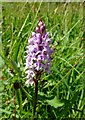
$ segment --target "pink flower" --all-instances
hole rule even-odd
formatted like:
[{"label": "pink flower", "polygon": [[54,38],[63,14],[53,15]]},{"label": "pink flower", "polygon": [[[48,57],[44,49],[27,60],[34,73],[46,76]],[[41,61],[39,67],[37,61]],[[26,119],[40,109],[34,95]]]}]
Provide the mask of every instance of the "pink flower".
[{"label": "pink flower", "polygon": [[38,24],[38,27],[36,27],[36,31],[34,32],[32,32],[32,37],[29,39],[28,40],[29,45],[27,47],[26,54],[27,52],[26,65],[25,69],[27,69],[27,72],[26,70],[28,81],[27,79],[26,84],[31,84],[31,86],[34,82],[34,77],[36,76],[36,72],[40,71],[43,70],[41,71],[45,71],[49,72],[50,71],[51,57],[52,51],[49,45],[50,45],[52,39],[48,37],[50,36],[49,35],[46,31],[46,27],[43,21],[41,19]]}]

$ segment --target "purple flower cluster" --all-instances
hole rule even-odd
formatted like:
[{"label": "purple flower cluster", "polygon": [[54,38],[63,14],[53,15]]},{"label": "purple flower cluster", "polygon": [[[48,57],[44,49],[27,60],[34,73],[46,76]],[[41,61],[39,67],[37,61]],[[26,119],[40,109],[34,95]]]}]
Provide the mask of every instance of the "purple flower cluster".
[{"label": "purple flower cluster", "polygon": [[27,79],[26,84],[31,84],[31,86],[34,82],[34,77],[35,77],[37,72],[41,71],[45,71],[49,72],[50,68],[51,57],[50,56],[52,52],[52,51],[49,45],[50,45],[51,41],[51,38],[49,38],[49,35],[46,31],[46,27],[43,21],[41,20],[39,20],[38,27],[36,27],[36,31],[34,32],[32,32],[32,37],[29,39],[28,40],[29,45],[27,47],[27,52],[26,50],[27,56],[26,61],[26,65],[25,69],[28,71],[26,71],[28,80]]}]

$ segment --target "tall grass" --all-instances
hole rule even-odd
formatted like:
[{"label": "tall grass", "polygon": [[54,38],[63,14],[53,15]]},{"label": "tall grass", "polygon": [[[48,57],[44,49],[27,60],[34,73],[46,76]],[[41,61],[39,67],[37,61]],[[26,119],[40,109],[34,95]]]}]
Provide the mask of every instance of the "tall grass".
[{"label": "tall grass", "polygon": [[[23,3],[2,3],[2,14],[3,18],[2,31],[2,51],[0,54],[3,58],[4,62],[3,66],[1,67],[3,74],[1,82],[3,89],[3,91],[0,95],[2,96],[2,105],[0,109],[2,112],[1,120],[6,118],[11,119],[16,115],[16,118],[31,118],[33,110],[33,104],[34,86],[25,86],[26,76],[24,72],[25,52],[28,38],[31,36],[31,32],[34,31],[37,24],[39,18],[41,17],[45,23],[47,28],[47,31],[51,33],[52,38],[52,42],[51,46],[53,50],[52,61],[51,74],[46,73],[42,75],[41,80],[39,83],[38,104],[37,105],[37,119],[43,118],[51,119],[73,118],[85,118],[85,94],[84,96],[85,89],[85,85],[83,71],[84,71],[83,64],[83,60],[84,56],[83,51],[83,3],[42,3],[44,2],[36,3]],[[14,87],[15,84],[15,89]]]}]

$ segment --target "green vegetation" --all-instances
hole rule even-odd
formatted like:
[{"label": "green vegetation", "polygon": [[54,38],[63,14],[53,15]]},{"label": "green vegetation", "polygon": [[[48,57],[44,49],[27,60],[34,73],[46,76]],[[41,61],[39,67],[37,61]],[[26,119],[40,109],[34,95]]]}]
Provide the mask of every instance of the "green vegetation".
[{"label": "green vegetation", "polygon": [[41,118],[43,120],[47,118],[49,120],[60,120],[63,118],[85,118],[85,82],[83,72],[84,74],[84,64],[83,33],[83,3],[45,3],[41,2],[37,3],[18,3],[20,2],[15,3],[11,2],[12,3],[2,3],[2,15],[3,19],[2,30],[2,51],[0,51],[1,56],[4,61],[4,65],[0,65],[3,74],[1,77],[1,86],[2,92],[0,92],[0,96],[2,97],[2,106],[0,106],[0,111],[2,112],[1,119],[2,120],[6,118],[10,120],[14,118],[16,112],[16,118],[23,119],[27,118],[32,118],[34,93],[34,86],[26,86],[25,83],[26,79],[26,75],[24,70],[25,56],[24,58],[28,39],[31,35],[31,32],[34,31],[40,17],[42,18],[46,25],[47,31],[51,33],[52,37],[52,41],[51,46],[54,51],[52,55],[52,61],[51,74],[46,73],[42,75],[41,80],[39,83],[38,101],[37,106],[37,112],[36,114],[37,120]]}]

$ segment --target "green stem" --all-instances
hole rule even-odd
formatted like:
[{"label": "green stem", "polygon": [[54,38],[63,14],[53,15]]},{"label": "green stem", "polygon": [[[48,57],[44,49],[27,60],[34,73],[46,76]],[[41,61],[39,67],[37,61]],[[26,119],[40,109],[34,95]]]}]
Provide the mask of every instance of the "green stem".
[{"label": "green stem", "polygon": [[22,115],[23,108],[22,103],[22,96],[20,88],[19,91],[17,92],[19,92],[20,104],[20,115]]},{"label": "green stem", "polygon": [[35,87],[34,100],[34,105],[33,116],[33,120],[35,120],[36,107],[37,101],[38,89],[38,80],[36,80],[35,83]]},{"label": "green stem", "polygon": [[21,87],[23,91],[26,95],[29,101],[30,100],[32,99],[32,96],[29,94],[28,93],[21,84]]},{"label": "green stem", "polygon": [[19,105],[20,113],[20,117],[22,114],[23,109],[22,102],[22,97],[21,93],[20,88],[16,90],[17,100]]},{"label": "green stem", "polygon": [[15,89],[14,91],[14,107],[15,105],[14,112],[14,120],[16,120],[16,98]]}]

